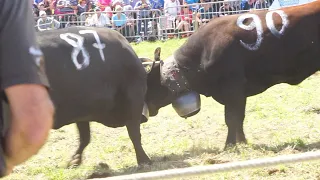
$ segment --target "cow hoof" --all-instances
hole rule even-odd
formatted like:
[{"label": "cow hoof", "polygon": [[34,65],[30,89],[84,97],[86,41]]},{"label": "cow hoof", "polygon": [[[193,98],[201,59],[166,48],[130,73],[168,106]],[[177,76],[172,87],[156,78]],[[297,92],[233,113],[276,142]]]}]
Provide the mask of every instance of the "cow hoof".
[{"label": "cow hoof", "polygon": [[247,144],[247,141],[245,136],[244,133],[239,133],[241,134],[238,134],[236,139],[237,143],[246,144]]},{"label": "cow hoof", "polygon": [[226,143],[225,148],[224,146],[224,151],[234,148],[236,145],[236,143]]},{"label": "cow hoof", "polygon": [[139,167],[143,167],[147,166],[152,165],[152,161],[149,159],[147,161],[139,162],[138,165]]},{"label": "cow hoof", "polygon": [[150,161],[151,162],[142,163],[138,164],[138,169],[140,170],[148,167],[153,164],[152,163],[151,161]]},{"label": "cow hoof", "polygon": [[247,141],[245,140],[241,140],[237,141],[237,144],[243,144],[243,145],[247,144]]},{"label": "cow hoof", "polygon": [[79,154],[75,154],[77,155],[73,155],[67,166],[67,168],[75,168],[79,166],[81,164],[82,160],[81,155]]}]

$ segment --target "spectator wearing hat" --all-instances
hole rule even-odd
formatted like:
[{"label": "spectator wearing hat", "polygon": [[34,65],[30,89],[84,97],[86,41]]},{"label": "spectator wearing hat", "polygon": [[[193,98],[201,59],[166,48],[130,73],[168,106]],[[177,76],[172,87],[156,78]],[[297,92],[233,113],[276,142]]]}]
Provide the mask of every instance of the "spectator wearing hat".
[{"label": "spectator wearing hat", "polygon": [[45,11],[40,11],[39,13],[40,17],[37,21],[37,27],[39,31],[42,31],[54,29],[58,29],[60,26],[60,22],[59,22],[53,18],[49,17],[48,18]]},{"label": "spectator wearing hat", "polygon": [[[38,4],[38,7],[39,11],[45,11],[47,15],[51,15],[51,11],[49,6],[45,6],[44,2],[42,2]],[[40,14],[39,15],[40,17]]]},{"label": "spectator wearing hat", "polygon": [[92,19],[94,26],[99,27],[111,27],[111,25],[110,20],[106,14],[102,13],[101,14],[101,9],[98,7],[96,7],[95,10],[96,13],[92,16]]}]

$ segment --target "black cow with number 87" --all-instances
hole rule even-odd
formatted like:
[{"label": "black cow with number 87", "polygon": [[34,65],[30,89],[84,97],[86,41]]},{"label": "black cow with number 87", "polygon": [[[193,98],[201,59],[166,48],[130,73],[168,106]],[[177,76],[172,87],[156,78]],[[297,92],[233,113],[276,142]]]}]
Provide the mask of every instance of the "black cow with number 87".
[{"label": "black cow with number 87", "polygon": [[46,73],[51,86],[50,95],[54,103],[56,109],[54,129],[58,129],[69,124],[76,123],[80,136],[80,145],[68,165],[68,167],[81,164],[83,151],[90,141],[90,121],[94,121],[113,128],[126,126],[131,140],[135,148],[138,165],[151,163],[141,144],[140,123],[147,121],[148,113],[144,107],[144,99],[147,88],[147,74],[138,57],[126,39],[119,32],[106,28],[84,27],[71,27],[63,29],[38,32],[37,39],[45,59],[40,58],[42,54],[34,49],[32,53],[39,55],[38,64]]}]

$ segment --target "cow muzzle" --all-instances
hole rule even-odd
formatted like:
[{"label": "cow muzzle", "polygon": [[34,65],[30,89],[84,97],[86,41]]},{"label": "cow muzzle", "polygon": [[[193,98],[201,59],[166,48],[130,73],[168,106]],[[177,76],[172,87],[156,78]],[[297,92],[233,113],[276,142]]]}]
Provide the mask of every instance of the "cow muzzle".
[{"label": "cow muzzle", "polygon": [[172,103],[172,105],[174,109],[180,117],[185,118],[191,117],[199,112],[201,108],[201,102],[200,95],[194,91],[187,91],[189,92],[181,93]]}]

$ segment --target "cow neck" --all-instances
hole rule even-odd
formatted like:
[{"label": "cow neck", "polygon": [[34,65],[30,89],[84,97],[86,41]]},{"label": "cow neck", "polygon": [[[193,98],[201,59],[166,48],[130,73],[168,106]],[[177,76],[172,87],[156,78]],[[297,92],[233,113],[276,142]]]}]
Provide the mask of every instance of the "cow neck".
[{"label": "cow neck", "polygon": [[[175,62],[179,68],[182,72],[183,73],[198,73],[202,71],[201,67],[202,65],[200,62],[199,66],[193,66],[198,68],[192,68],[192,66],[185,66],[181,65],[177,59],[177,54],[175,53],[177,53],[176,51],[173,55],[173,58]],[[181,59],[181,56],[183,56],[183,55],[179,55]],[[189,57],[184,57],[187,58]]]}]

